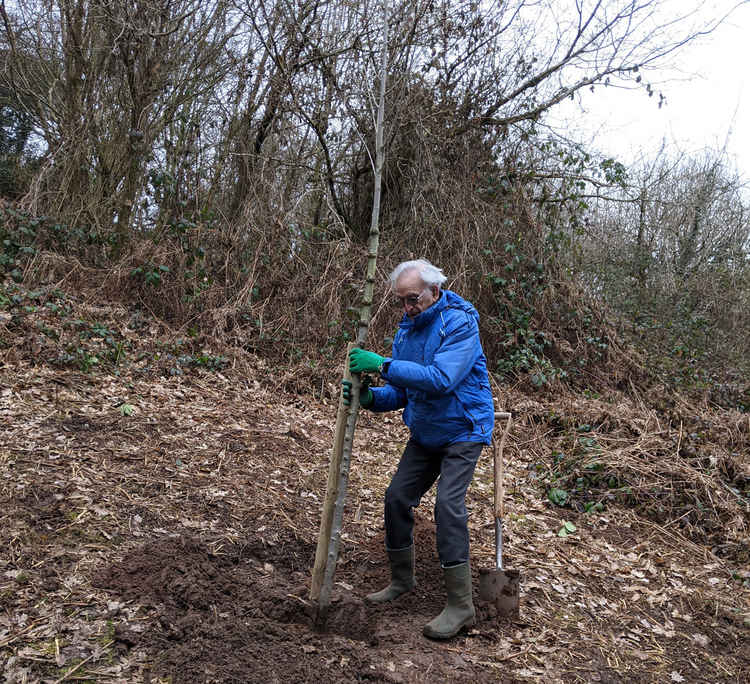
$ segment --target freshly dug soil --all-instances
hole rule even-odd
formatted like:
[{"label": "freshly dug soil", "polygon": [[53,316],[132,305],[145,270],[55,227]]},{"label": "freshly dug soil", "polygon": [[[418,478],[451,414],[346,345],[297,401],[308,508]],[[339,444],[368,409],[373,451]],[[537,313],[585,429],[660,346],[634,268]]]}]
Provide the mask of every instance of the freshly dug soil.
[{"label": "freshly dug soil", "polygon": [[[427,640],[421,634],[422,625],[441,610],[444,593],[430,524],[418,523],[418,589],[390,605],[371,607],[359,597],[388,582],[388,568],[380,539],[373,540],[372,558],[382,557],[382,562],[345,562],[338,575],[336,589],[324,631],[314,630],[314,608],[308,600],[309,582],[300,568],[311,568],[314,548],[292,537],[275,546],[265,546],[258,540],[245,545],[211,550],[202,542],[187,536],[170,536],[135,547],[120,561],[98,572],[92,583],[126,601],[134,601],[153,610],[158,616],[142,634],[123,624],[116,626],[114,637],[122,649],[144,645],[154,655],[152,677],[170,677],[173,682],[255,682],[449,681],[502,682],[497,673],[473,667],[456,652],[447,661],[433,656],[442,650],[458,651],[456,639],[445,645]],[[492,640],[498,625],[479,622],[468,638]],[[383,663],[383,652],[393,655]]]}]

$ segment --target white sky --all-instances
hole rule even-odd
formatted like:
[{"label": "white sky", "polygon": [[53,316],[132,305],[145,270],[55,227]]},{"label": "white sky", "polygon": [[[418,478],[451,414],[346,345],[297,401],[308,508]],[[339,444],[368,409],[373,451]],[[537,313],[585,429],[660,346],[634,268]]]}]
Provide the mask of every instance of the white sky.
[{"label": "white sky", "polygon": [[[555,119],[564,121],[570,137],[591,144],[603,153],[613,156],[627,165],[642,157],[648,160],[654,159],[663,139],[669,148],[687,152],[697,152],[706,148],[721,149],[726,145],[728,154],[742,177],[750,181],[750,21],[750,4],[744,4],[715,32],[686,47],[672,59],[676,68],[662,71],[657,77],[644,75],[644,81],[665,81],[653,88],[657,94],[649,98],[643,89],[632,91],[613,88],[596,87],[594,94],[586,90],[577,102],[568,101],[557,110]],[[664,93],[667,104],[658,109],[658,91]]]}]

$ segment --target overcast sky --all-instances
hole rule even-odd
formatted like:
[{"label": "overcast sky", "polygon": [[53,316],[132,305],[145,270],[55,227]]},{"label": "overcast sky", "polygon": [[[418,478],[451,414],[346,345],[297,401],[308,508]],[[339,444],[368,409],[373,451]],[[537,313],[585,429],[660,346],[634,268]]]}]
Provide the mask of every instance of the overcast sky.
[{"label": "overcast sky", "polygon": [[565,121],[567,130],[574,137],[627,164],[640,158],[653,159],[663,139],[671,147],[686,152],[697,152],[707,148],[720,149],[725,146],[741,175],[750,182],[750,33],[750,4],[744,4],[714,33],[687,47],[673,59],[675,68],[650,76],[648,80],[664,80],[654,89],[666,96],[666,105],[658,109],[658,93],[650,98],[645,92],[599,87],[592,93],[585,91],[578,102],[569,101],[557,111],[555,118]]}]

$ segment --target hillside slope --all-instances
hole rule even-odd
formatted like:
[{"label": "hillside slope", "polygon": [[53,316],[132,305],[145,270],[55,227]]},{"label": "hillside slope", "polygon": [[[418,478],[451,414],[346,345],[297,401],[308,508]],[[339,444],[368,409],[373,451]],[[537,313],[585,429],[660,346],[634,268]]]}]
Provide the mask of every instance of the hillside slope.
[{"label": "hillside slope", "polygon": [[[749,538],[750,420],[747,414],[676,405],[659,414],[636,396],[523,396],[505,387],[499,401],[514,413],[514,427],[506,451],[508,500],[506,562],[522,574],[521,612],[517,620],[496,619],[481,605],[477,626],[447,644],[422,638],[421,626],[442,608],[443,592],[434,543],[431,494],[417,512],[418,588],[395,605],[372,608],[360,598],[386,581],[381,500],[406,436],[398,415],[362,414],[358,426],[333,610],[326,633],[312,630],[308,590],[336,412],[336,372],[273,367],[258,358],[203,340],[182,338],[143,313],[87,303],[62,292],[29,292],[17,287],[0,307],[0,503],[3,531],[0,554],[0,660],[7,682],[55,681],[65,677],[97,681],[248,682],[300,681],[477,682],[743,682],[750,670],[750,543]],[[486,450],[469,493],[473,573],[493,563],[491,454]],[[564,520],[575,524],[574,534],[558,536]]]}]

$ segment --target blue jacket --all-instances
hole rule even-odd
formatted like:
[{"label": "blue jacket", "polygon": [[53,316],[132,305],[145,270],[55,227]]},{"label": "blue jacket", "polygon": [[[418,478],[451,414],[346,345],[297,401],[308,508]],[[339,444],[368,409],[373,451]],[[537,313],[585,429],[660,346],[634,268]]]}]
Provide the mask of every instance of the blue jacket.
[{"label": "blue jacket", "polygon": [[452,291],[444,290],[434,304],[413,319],[404,316],[394,339],[391,357],[384,362],[381,374],[387,384],[383,387],[373,387],[374,402],[370,409],[379,413],[404,408],[403,419],[415,440],[426,447],[435,447],[463,441],[471,441],[489,444],[494,424],[494,407],[485,357],[480,343],[478,325],[479,315],[473,305]]}]

